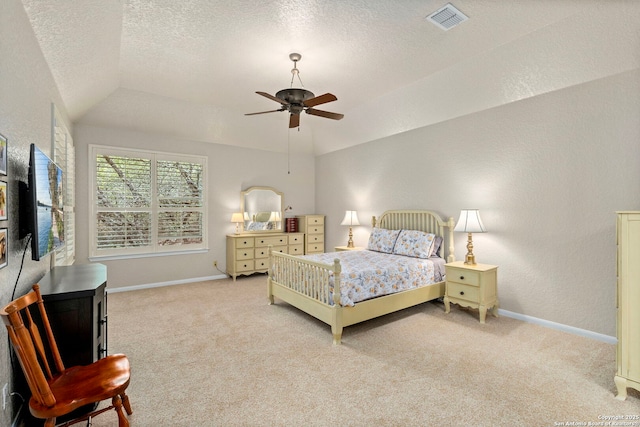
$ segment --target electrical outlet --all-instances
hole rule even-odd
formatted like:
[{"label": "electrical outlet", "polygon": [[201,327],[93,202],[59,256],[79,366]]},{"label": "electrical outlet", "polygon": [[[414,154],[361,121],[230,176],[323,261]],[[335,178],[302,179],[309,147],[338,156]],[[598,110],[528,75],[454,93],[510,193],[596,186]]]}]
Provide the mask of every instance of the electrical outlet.
[{"label": "electrical outlet", "polygon": [[2,406],[3,412],[6,408],[8,391],[8,383],[5,383],[5,384],[2,389]]},{"label": "electrical outlet", "polygon": [[218,264],[217,266],[217,260],[214,260],[213,262],[213,266],[217,268]]}]

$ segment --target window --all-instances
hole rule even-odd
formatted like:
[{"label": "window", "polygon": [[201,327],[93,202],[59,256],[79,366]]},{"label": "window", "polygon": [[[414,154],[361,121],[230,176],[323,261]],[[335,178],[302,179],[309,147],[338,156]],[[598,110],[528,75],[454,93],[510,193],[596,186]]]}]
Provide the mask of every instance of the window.
[{"label": "window", "polygon": [[205,225],[206,211],[206,157],[138,151],[119,148],[92,145],[89,150],[92,169],[92,193],[90,226],[92,231],[90,257],[148,256],[206,249],[206,229]]},{"label": "window", "polygon": [[70,265],[74,263],[75,259],[75,154],[73,141],[67,128],[54,105],[52,108],[53,114],[53,133],[52,137],[53,143],[53,160],[63,171],[63,185],[64,193],[63,197],[64,217],[64,239],[65,243],[55,254],[55,265]]}]

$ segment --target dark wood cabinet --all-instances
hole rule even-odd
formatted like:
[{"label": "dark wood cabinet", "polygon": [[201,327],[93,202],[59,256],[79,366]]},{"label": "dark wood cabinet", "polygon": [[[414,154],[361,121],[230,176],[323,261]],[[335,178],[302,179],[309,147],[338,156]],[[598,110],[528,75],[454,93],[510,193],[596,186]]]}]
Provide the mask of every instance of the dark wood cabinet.
[{"label": "dark wood cabinet", "polygon": [[[38,282],[54,335],[65,367],[89,364],[107,355],[107,270],[105,264],[90,264],[54,267]],[[45,421],[34,418],[26,409],[19,418],[21,425],[28,427],[42,427]],[[23,395],[31,396],[22,372],[19,367],[17,390],[22,390]],[[88,405],[75,411],[72,416],[77,416],[93,410],[96,405]],[[33,319],[39,324],[40,319],[36,312]],[[71,417],[59,417],[58,422],[65,421]]]},{"label": "dark wood cabinet", "polygon": [[51,325],[65,366],[84,365],[89,364],[107,355],[107,297],[106,292],[107,276],[106,266],[102,264],[87,264],[56,267],[47,273],[39,282],[40,288]]}]

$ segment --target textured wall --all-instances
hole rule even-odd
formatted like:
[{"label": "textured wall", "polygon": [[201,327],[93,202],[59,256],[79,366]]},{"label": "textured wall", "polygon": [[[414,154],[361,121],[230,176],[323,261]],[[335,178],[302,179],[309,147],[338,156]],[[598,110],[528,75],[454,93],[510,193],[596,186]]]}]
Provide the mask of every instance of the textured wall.
[{"label": "textured wall", "polygon": [[[489,233],[474,235],[474,251],[478,262],[499,265],[499,295],[503,309],[612,336],[615,332],[615,210],[640,209],[640,102],[635,94],[640,93],[640,71],[635,70],[528,99],[318,157],[316,164],[316,206],[327,215],[327,247],[346,243],[347,229],[338,225],[346,209],[357,209],[363,226],[354,229],[356,245],[365,246],[370,231],[369,218],[388,209],[415,208],[432,209],[444,216],[457,218],[461,208],[479,208]],[[456,257],[460,260],[466,252],[466,235],[456,233]]]},{"label": "textured wall", "polygon": [[208,221],[209,253],[164,257],[138,258],[127,260],[103,261],[109,268],[109,288],[177,281],[213,276],[222,274],[211,265],[216,259],[220,268],[224,270],[226,259],[225,234],[234,233],[235,227],[230,221],[232,213],[239,211],[240,191],[252,186],[271,186],[284,193],[284,204],[293,206],[295,213],[306,213],[314,211],[314,160],[310,154],[291,155],[291,174],[287,173],[287,154],[176,139],[170,137],[77,124],[75,128],[74,141],[76,145],[77,213],[77,244],[76,263],[88,263],[88,194],[88,144],[94,144],[202,155],[208,156]]},{"label": "textured wall", "polygon": [[[0,227],[8,227],[9,243],[8,266],[0,271],[0,305],[3,306],[9,302],[16,285],[15,295],[19,296],[27,292],[32,284],[39,280],[49,267],[49,257],[39,262],[30,261],[30,249],[26,253],[24,265],[21,271],[21,262],[27,239],[19,240],[18,230],[19,222],[18,207],[18,181],[26,182],[30,143],[36,143],[45,153],[50,154],[51,138],[51,103],[55,102],[64,117],[65,112],[54,81],[43,57],[21,3],[17,0],[3,0],[0,4],[0,104],[0,131],[8,140],[8,175],[0,178],[8,182],[8,221],[0,222]],[[1,333],[0,338],[0,387],[6,383],[10,383],[9,391],[14,391],[11,375],[10,351],[6,333]],[[10,425],[11,411],[0,411],[0,425]],[[9,404],[20,403],[20,398],[12,397]]]}]

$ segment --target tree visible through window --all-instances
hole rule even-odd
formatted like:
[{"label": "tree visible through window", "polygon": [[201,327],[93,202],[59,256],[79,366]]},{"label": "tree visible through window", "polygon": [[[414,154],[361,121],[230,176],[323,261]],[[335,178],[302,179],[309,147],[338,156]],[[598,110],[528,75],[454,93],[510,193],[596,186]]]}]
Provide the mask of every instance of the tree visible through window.
[{"label": "tree visible through window", "polygon": [[204,211],[205,177],[206,158],[162,153],[136,152],[124,152],[120,149],[92,146],[92,154],[95,161],[94,201],[93,206],[95,210],[92,255],[120,255],[201,249],[205,247]]}]

